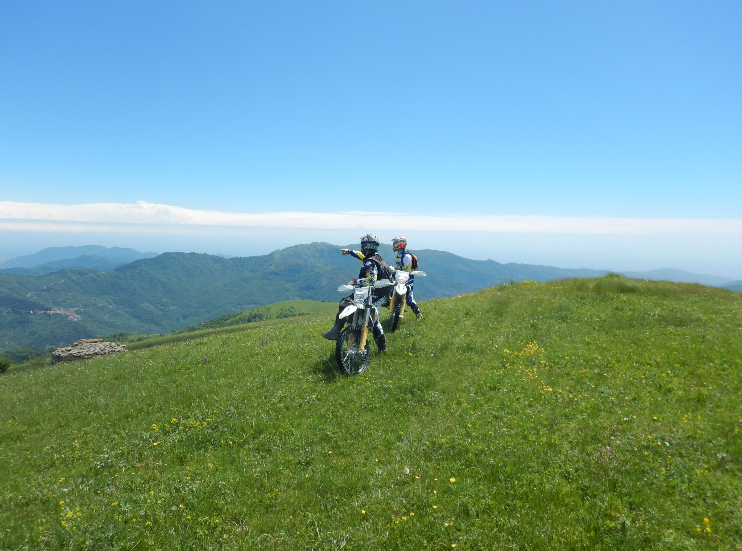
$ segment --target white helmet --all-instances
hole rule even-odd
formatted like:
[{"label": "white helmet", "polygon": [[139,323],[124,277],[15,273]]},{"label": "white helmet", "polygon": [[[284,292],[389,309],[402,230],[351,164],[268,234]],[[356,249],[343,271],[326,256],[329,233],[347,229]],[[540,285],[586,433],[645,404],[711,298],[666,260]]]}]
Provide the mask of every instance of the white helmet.
[{"label": "white helmet", "polygon": [[394,237],[392,241],[393,246],[393,250],[396,251],[401,249],[405,249],[407,245],[407,241],[405,237],[400,235],[401,236]]}]

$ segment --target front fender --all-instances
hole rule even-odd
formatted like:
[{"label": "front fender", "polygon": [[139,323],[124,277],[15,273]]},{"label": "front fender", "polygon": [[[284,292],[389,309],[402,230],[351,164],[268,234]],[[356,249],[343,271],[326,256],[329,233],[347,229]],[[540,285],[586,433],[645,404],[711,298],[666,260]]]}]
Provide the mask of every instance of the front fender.
[{"label": "front fender", "polygon": [[351,315],[357,310],[358,310],[358,306],[355,304],[351,304],[346,307],[339,315],[339,319],[343,319]]}]

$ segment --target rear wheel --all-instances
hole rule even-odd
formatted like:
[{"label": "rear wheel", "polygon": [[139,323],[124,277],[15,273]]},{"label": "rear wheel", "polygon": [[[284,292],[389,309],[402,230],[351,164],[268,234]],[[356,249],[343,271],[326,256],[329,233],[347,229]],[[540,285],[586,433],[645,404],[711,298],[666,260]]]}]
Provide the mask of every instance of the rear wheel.
[{"label": "rear wheel", "polygon": [[351,376],[358,375],[366,370],[370,362],[370,347],[367,339],[364,349],[360,350],[358,346],[361,336],[361,329],[354,327],[347,327],[341,334],[336,343],[336,361],[339,367],[346,375]]}]

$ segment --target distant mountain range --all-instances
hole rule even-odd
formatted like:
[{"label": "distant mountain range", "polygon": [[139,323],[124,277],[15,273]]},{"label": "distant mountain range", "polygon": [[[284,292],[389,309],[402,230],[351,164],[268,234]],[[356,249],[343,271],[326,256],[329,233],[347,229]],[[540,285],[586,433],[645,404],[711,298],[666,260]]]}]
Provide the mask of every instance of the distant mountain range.
[{"label": "distant mountain range", "polygon": [[636,279],[672,281],[684,283],[700,283],[709,286],[723,286],[731,281],[727,278],[705,274],[697,274],[681,270],[668,268],[659,269],[639,272],[631,271],[620,272],[623,276]]},{"label": "distant mountain range", "polygon": [[140,259],[156,257],[158,253],[142,253],[132,249],[115,247],[109,248],[101,246],[89,245],[90,246],[51,247],[31,255],[12,258],[0,264],[0,273],[11,273],[36,276],[44,275],[62,270],[87,270],[110,271],[117,267]]},{"label": "distant mountain range", "polygon": [[742,280],[738,280],[740,281],[734,281],[726,283],[722,285],[719,286],[725,288],[742,293]]},{"label": "distant mountain range", "polygon": [[[156,256],[127,249],[107,249],[103,247],[71,247],[47,249],[31,256],[12,259],[4,264],[12,269],[34,270],[66,265],[62,270],[35,275],[13,273],[0,269],[0,351],[21,347],[36,349],[67,344],[77,339],[120,333],[159,333],[177,330],[221,316],[268,304],[299,298],[304,299],[336,301],[342,297],[336,292],[337,286],[357,276],[360,262],[340,254],[338,246],[325,243],[292,246],[263,256],[230,258],[194,253],[167,253]],[[415,289],[416,299],[425,300],[462,294],[503,283],[527,280],[546,281],[566,278],[603,276],[607,271],[584,269],[573,270],[544,266],[469,260],[444,251],[419,250],[420,267],[429,276],[417,279]],[[628,277],[720,284],[715,276],[700,276],[677,270],[660,270],[652,272],[627,272]],[[380,252],[389,261],[395,257],[389,245],[382,245]],[[124,259],[139,256],[133,262]]]}]

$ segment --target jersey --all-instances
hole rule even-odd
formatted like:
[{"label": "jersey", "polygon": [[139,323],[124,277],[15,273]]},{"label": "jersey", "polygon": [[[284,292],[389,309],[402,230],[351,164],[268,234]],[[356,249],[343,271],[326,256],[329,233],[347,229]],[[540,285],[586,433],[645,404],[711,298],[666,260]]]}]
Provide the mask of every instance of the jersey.
[{"label": "jersey", "polygon": [[[362,252],[350,250],[349,254],[361,261],[363,265],[359,273],[358,282],[364,285],[374,285],[380,279],[392,279],[392,270],[378,253],[366,256]],[[393,285],[387,287],[373,290],[374,299],[380,300],[380,298],[388,296],[393,291]]]},{"label": "jersey", "polygon": [[405,249],[398,250],[398,252],[395,265],[397,269],[407,271],[409,272],[417,269],[417,257]]},{"label": "jersey", "polygon": [[363,280],[366,285],[374,285],[378,279],[391,279],[392,274],[392,270],[378,253],[366,256],[361,251],[350,250],[349,254],[361,261],[363,265],[359,273],[358,281]]}]

